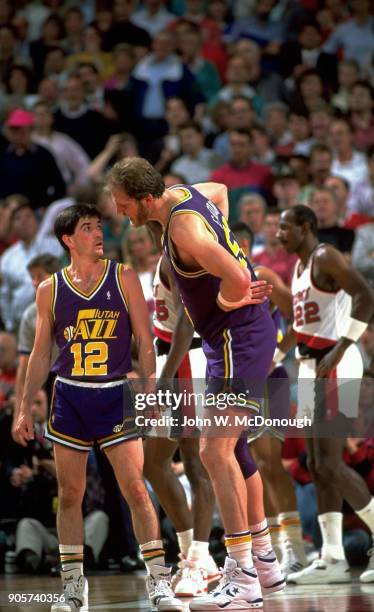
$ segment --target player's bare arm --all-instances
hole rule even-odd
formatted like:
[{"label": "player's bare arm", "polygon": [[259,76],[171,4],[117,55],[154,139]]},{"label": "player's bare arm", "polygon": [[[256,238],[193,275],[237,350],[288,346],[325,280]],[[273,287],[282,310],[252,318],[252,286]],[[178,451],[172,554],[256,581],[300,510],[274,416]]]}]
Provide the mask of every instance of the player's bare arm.
[{"label": "player's bare arm", "polygon": [[261,266],[256,267],[255,273],[258,279],[267,281],[273,287],[270,299],[272,304],[280,309],[280,310],[286,317],[291,318],[292,314],[292,294],[290,290],[278,274],[269,268]]},{"label": "player's bare arm", "polygon": [[173,378],[190,346],[192,341],[194,330],[192,325],[186,314],[179,292],[167,261],[164,256],[162,259],[160,272],[161,276],[165,276],[172,292],[173,298],[177,313],[177,319],[168,356],[164,367],[161,374],[160,378]]},{"label": "player's bare arm", "polygon": [[139,279],[135,271],[131,269],[123,269],[121,279],[130,317],[133,334],[138,350],[140,372],[143,379],[155,378],[155,357],[151,333],[149,323],[149,314]]},{"label": "player's bare arm", "polygon": [[[323,290],[325,284],[334,290],[343,289],[352,297],[351,319],[357,322],[368,323],[372,317],[374,312],[374,292],[361,275],[361,274],[351,267],[344,255],[329,245],[325,245],[317,251],[315,258],[314,275],[319,287],[320,285]],[[355,340],[343,334],[335,346],[321,361],[317,370],[317,377],[327,377],[340,361],[345,351]]]},{"label": "player's bare arm", "polygon": [[[220,293],[224,300],[233,303],[235,308],[251,304],[263,303],[271,292],[271,287],[264,281],[258,281],[252,282],[250,272],[245,268],[227,251],[215,241],[203,222],[195,215],[186,214],[174,217],[171,221],[170,228],[170,237],[178,252],[178,256],[185,267],[195,270],[202,268],[211,274],[221,279]],[[225,306],[221,306],[224,311]]]},{"label": "player's bare arm", "polygon": [[50,368],[52,344],[53,317],[51,307],[52,288],[50,278],[39,285],[36,296],[37,311],[36,332],[34,346],[28,364],[23,395],[19,411],[15,428],[15,436],[21,445],[26,446],[28,441],[34,438],[31,414],[31,407],[36,394],[46,381]]},{"label": "player's bare arm", "polygon": [[218,183],[212,182],[206,183],[199,183],[194,185],[195,188],[217,206],[223,215],[228,219],[229,215],[229,209],[228,190],[225,184]]}]

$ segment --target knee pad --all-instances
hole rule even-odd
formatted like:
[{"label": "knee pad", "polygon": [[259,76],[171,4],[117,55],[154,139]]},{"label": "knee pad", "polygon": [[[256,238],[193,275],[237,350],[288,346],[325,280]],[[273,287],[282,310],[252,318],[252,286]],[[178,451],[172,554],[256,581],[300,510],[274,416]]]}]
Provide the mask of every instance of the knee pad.
[{"label": "knee pad", "polygon": [[252,457],[246,437],[242,435],[239,439],[235,447],[235,456],[238,462],[242,472],[244,479],[248,479],[257,471],[257,467],[255,462]]}]

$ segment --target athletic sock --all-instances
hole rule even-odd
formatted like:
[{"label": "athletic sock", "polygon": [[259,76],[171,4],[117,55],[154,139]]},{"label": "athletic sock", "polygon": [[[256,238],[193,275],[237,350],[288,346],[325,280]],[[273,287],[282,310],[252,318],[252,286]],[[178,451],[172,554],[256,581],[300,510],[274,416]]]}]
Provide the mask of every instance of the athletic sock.
[{"label": "athletic sock", "polygon": [[165,553],[163,548],[163,544],[162,540],[157,540],[153,541],[150,541],[140,545],[140,550],[146,567],[148,575],[151,573],[151,567],[156,564],[159,565],[165,565]]},{"label": "athletic sock", "polygon": [[64,581],[72,577],[74,580],[78,580],[83,573],[83,554],[84,549],[83,545],[64,545],[60,544],[59,547],[60,557],[62,569],[62,577]]},{"label": "athletic sock", "polygon": [[374,497],[372,497],[370,501],[365,507],[358,511],[355,511],[356,513],[360,518],[369,528],[372,534],[374,534]]},{"label": "athletic sock", "polygon": [[298,511],[291,511],[280,513],[278,518],[281,528],[281,534],[282,542],[289,542],[292,544],[303,544],[303,539],[300,515]]},{"label": "athletic sock", "polygon": [[282,543],[281,538],[281,527],[280,520],[277,516],[275,517],[268,517],[267,520],[269,530],[272,544],[273,548],[275,549],[280,547]]},{"label": "athletic sock", "polygon": [[235,560],[241,568],[252,568],[253,564],[251,550],[251,535],[250,531],[241,532],[232,534],[227,534],[225,537],[225,544],[229,557]]},{"label": "athletic sock", "polygon": [[336,560],[345,560],[345,554],[343,545],[342,524],[343,516],[341,512],[327,512],[318,516],[318,521],[321,529],[322,537],[322,543],[321,558],[327,560],[335,559]]},{"label": "athletic sock", "polygon": [[187,558],[189,549],[192,543],[193,539],[193,530],[192,528],[181,532],[176,532],[179,547],[183,557]]},{"label": "athletic sock", "polygon": [[258,556],[264,556],[272,550],[272,544],[269,530],[266,518],[264,520],[256,524],[249,525],[249,529],[251,533],[252,539],[252,549],[254,554]]},{"label": "athletic sock", "polygon": [[189,561],[198,562],[204,567],[206,566],[207,560],[209,556],[209,542],[197,541],[193,540],[189,549],[187,557]]}]

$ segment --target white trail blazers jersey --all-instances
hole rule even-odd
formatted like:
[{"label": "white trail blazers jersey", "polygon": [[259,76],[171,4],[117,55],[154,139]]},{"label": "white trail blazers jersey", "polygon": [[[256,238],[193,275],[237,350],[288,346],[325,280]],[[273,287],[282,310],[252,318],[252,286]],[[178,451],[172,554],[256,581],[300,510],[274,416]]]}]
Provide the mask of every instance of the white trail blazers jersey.
[{"label": "white trail blazers jersey", "polygon": [[300,261],[296,263],[292,283],[293,309],[294,318],[293,327],[297,335],[297,343],[306,345],[315,349],[324,349],[334,345],[341,336],[344,324],[351,313],[351,297],[342,289],[335,292],[320,289],[313,283],[313,270],[314,252],[309,259],[303,272],[299,275]]}]

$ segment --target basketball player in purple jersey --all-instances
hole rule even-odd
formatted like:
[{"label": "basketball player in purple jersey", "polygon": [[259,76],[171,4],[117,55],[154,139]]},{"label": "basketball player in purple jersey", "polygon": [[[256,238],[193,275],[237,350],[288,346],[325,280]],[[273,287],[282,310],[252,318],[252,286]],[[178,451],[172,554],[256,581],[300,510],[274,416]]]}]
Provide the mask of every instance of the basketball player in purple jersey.
[{"label": "basketball player in purple jersey", "polygon": [[181,602],[176,599],[170,587],[170,570],[164,565],[164,555],[157,516],[142,478],[143,460],[142,443],[137,430],[130,391],[126,382],[126,373],[132,369],[130,353],[132,335],[138,345],[140,370],[143,376],[151,380],[155,375],[155,361],[151,335],[148,326],[148,311],[136,273],[120,264],[103,259],[103,238],[100,214],[92,205],[74,205],[62,211],[55,222],[55,234],[71,258],[71,264],[40,285],[37,292],[37,318],[35,343],[28,365],[24,392],[16,427],[17,437],[25,444],[34,437],[30,411],[35,394],[47,378],[53,338],[60,350],[53,368],[56,378],[46,436],[53,441],[59,492],[58,529],[60,548],[64,602],[53,604],[52,611],[88,610],[88,585],[83,573],[83,527],[81,507],[84,493],[88,453],[95,441],[107,456],[112,466],[122,493],[130,506],[135,531],[148,571],[147,583],[152,609],[159,611],[184,609]]},{"label": "basketball player in purple jersey", "polygon": [[[159,221],[164,228],[164,251],[171,265],[183,302],[196,330],[203,339],[203,349],[207,359],[208,393],[221,390],[226,383],[236,393],[245,391],[255,383],[264,383],[270,367],[276,344],[276,333],[268,310],[267,297],[271,291],[266,282],[258,281],[228,227],[228,202],[227,189],[224,185],[208,183],[191,186],[179,186],[166,190],[161,176],[146,160],[139,158],[127,158],[117,163],[108,175],[107,184],[119,211],[129,217],[135,227],[152,220]],[[208,436],[202,437],[200,451],[202,460],[210,476],[220,509],[226,533],[226,545],[229,555],[225,563],[224,575],[219,587],[210,595],[193,601],[189,607],[194,610],[238,609],[262,608],[263,604],[261,589],[251,554],[251,534],[248,529],[246,489],[243,476],[235,456],[234,449],[244,427],[233,425],[231,437],[218,439]],[[253,397],[248,391],[246,404],[254,412],[260,408],[258,392]]]}]

